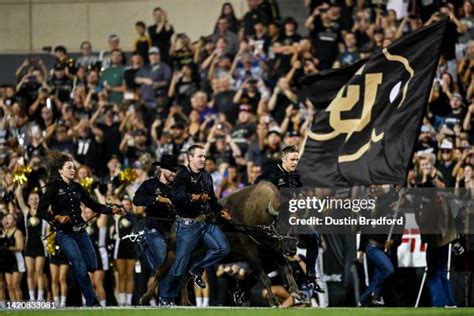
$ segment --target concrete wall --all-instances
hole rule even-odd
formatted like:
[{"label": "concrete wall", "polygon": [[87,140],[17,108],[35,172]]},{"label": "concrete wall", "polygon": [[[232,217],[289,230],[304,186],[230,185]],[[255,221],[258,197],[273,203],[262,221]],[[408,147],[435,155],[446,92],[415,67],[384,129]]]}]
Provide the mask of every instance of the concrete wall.
[{"label": "concrete wall", "polygon": [[[168,14],[168,19],[174,27],[176,32],[185,32],[194,40],[203,35],[208,35],[212,30],[222,5],[227,0],[117,0],[0,0],[0,53],[14,52],[12,53],[40,52],[43,46],[55,46],[61,44],[65,45],[70,51],[78,51],[80,42],[85,39],[91,41],[94,51],[105,49],[107,36],[113,33],[118,34],[121,39],[121,47],[125,50],[130,50],[136,35],[134,25],[136,21],[141,20],[148,24],[153,22],[152,11],[154,7],[159,6],[165,9]],[[230,0],[238,17],[242,16],[247,9],[246,0]]]}]

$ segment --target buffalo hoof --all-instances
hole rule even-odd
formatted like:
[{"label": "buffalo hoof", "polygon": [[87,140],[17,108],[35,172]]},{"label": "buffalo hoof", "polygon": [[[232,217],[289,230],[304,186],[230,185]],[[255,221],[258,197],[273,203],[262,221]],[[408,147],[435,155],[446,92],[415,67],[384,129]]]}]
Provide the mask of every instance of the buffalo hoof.
[{"label": "buffalo hoof", "polygon": [[152,297],[150,295],[144,294],[139,300],[139,304],[143,306],[147,306],[151,304],[150,303]]}]

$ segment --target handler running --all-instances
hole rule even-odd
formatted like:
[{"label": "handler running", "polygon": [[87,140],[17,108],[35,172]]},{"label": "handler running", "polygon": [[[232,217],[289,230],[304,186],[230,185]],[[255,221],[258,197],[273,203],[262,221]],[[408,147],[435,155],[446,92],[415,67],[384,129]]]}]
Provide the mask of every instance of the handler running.
[{"label": "handler running", "polygon": [[208,248],[207,252],[188,269],[192,276],[196,285],[204,289],[206,285],[201,276],[205,268],[212,266],[221,260],[230,250],[229,244],[224,234],[219,227],[209,222],[211,212],[218,213],[227,220],[231,219],[229,213],[218,202],[213,187],[213,181],[211,175],[204,170],[205,162],[205,148],[201,145],[193,145],[188,150],[187,154],[189,165],[178,172],[172,189],[172,200],[175,205],[178,216],[176,222],[176,258],[167,276],[160,283],[160,289],[159,306],[166,306],[174,305],[174,300],[178,297],[182,277],[187,269],[193,251],[202,241]]},{"label": "handler running", "polygon": [[[99,203],[90,197],[89,193],[78,183],[74,181],[75,173],[75,166],[71,157],[60,153],[50,153],[51,158],[53,159],[51,172],[60,174],[47,187],[46,191],[40,200],[38,208],[38,216],[47,221],[55,228],[57,235],[57,240],[60,247],[72,265],[80,289],[85,298],[87,306],[101,306],[93,290],[90,278],[88,272],[94,272],[97,268],[97,259],[92,242],[85,229],[85,222],[81,215],[81,202],[96,213],[115,214],[123,212],[117,207],[112,208]],[[51,205],[51,211],[47,210]]]},{"label": "handler running", "polygon": [[[296,169],[300,157],[298,149],[294,146],[287,146],[282,149],[281,162],[275,165],[256,179],[255,183],[262,181],[267,181],[273,183],[279,190],[283,188],[298,188],[303,186],[300,175]],[[319,244],[319,235],[316,231],[314,234],[301,234],[299,238],[305,243],[307,250],[306,256],[307,276],[307,285],[317,292],[324,293],[324,291],[317,282],[316,272],[315,267],[318,256]]]}]

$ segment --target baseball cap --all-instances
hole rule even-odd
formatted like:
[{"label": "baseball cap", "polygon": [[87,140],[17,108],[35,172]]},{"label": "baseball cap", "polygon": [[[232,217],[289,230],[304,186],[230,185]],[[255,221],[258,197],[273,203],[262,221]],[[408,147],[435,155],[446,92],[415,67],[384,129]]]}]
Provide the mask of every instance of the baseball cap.
[{"label": "baseball cap", "polygon": [[148,54],[160,54],[160,51],[158,47],[154,46],[155,47],[151,47],[148,51]]},{"label": "baseball cap", "polygon": [[279,135],[277,136],[281,136],[281,131],[279,127],[274,127],[270,128],[267,134],[267,137],[273,133]]},{"label": "baseball cap", "polygon": [[54,67],[54,70],[65,70],[65,65],[61,63],[57,63]]},{"label": "baseball cap", "polygon": [[248,112],[252,112],[252,110],[251,106],[246,104],[242,104],[241,106],[240,104],[239,110],[242,111]]},{"label": "baseball cap", "polygon": [[443,139],[441,144],[439,148],[441,149],[445,149],[452,150],[453,148],[453,143],[447,139]]}]

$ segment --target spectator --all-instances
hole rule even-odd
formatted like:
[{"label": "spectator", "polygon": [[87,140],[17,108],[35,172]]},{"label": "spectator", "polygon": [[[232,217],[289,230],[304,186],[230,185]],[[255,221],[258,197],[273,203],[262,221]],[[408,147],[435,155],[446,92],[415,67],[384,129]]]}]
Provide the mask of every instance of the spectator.
[{"label": "spectator", "polygon": [[120,52],[122,56],[121,61],[120,60],[121,65],[126,65],[127,63],[127,59],[125,54],[120,47],[120,39],[118,35],[114,34],[110,34],[107,39],[108,49],[109,50],[102,50],[100,53],[99,59],[101,63],[102,68],[107,68],[108,66],[109,68],[112,63],[112,56],[115,50]]},{"label": "spectator", "polygon": [[106,92],[107,96],[107,101],[116,104],[122,103],[124,90],[123,83],[125,68],[122,62],[122,52],[118,49],[114,49],[111,54],[110,66],[106,68],[103,72],[100,80],[100,84]]},{"label": "spectator", "polygon": [[195,69],[194,60],[195,53],[190,38],[184,33],[178,33],[172,43],[170,50],[170,56],[172,60],[172,66],[175,71],[179,71],[185,65],[187,65],[194,69]]},{"label": "spectator", "polygon": [[171,44],[171,38],[174,33],[173,27],[168,21],[166,12],[160,7],[156,7],[153,11],[154,24],[148,27],[148,34],[151,40],[153,47],[157,47],[162,54],[161,58],[162,62],[170,65],[169,53]]},{"label": "spectator", "polygon": [[343,36],[344,40],[344,45],[345,47],[343,52],[339,54],[339,55],[336,59],[335,63],[332,68],[337,68],[351,65],[360,59],[360,55],[357,48],[356,36],[352,33],[347,33]]},{"label": "spectator", "polygon": [[140,85],[141,98],[145,101],[150,109],[154,109],[158,106],[155,99],[158,92],[164,93],[167,89],[171,79],[171,71],[168,65],[161,61],[161,50],[157,47],[153,47],[149,50],[150,66],[143,66],[137,73],[135,77],[135,82]]},{"label": "spectator", "polygon": [[143,21],[139,21],[135,23],[135,28],[138,35],[138,37],[134,42],[134,52],[141,56],[145,64],[149,64],[148,54],[148,50],[152,47],[152,43],[150,38],[146,33],[146,25]]},{"label": "spectator", "polygon": [[228,27],[230,31],[236,34],[238,34],[240,25],[239,21],[235,15],[234,9],[231,3],[227,2],[223,4],[221,9],[221,13],[216,24],[214,31],[216,31],[218,27],[218,23],[220,19],[225,18],[227,21]]},{"label": "spectator", "polygon": [[60,103],[64,102],[68,102],[70,99],[70,95],[72,91],[73,87],[71,79],[67,75],[65,66],[61,63],[57,63],[54,68],[53,76],[48,80],[48,84],[52,89],[52,94],[55,100],[60,102]]},{"label": "spectator", "polygon": [[98,57],[92,54],[92,46],[90,42],[88,41],[83,41],[80,46],[81,54],[83,55],[77,59],[76,63],[76,67],[83,66],[87,68],[85,69],[92,69],[93,67],[97,67],[98,59]]},{"label": "spectator", "polygon": [[261,8],[258,0],[247,0],[249,11],[243,16],[242,21],[242,29],[243,33],[242,36],[244,37],[255,36],[255,31],[254,26],[257,21],[261,21],[266,24],[270,22],[270,18],[267,15]]},{"label": "spectator", "polygon": [[[126,67],[124,71],[124,82],[125,88],[124,99],[126,100],[137,99],[139,96],[139,90],[140,86],[135,82],[135,78],[137,73],[144,65],[143,59],[141,54],[134,53],[131,58],[131,65]],[[147,55],[148,57],[148,50]]]},{"label": "spectator", "polygon": [[212,39],[215,43],[220,38],[225,38],[227,43],[227,52],[232,55],[232,56],[236,54],[239,48],[239,40],[237,35],[229,29],[228,21],[227,18],[220,18],[217,23],[217,27],[216,31],[212,34]]},{"label": "spectator", "polygon": [[54,56],[55,56],[57,60],[57,64],[58,64],[62,65],[66,72],[66,75],[71,79],[74,75],[76,70],[75,66],[75,62],[73,58],[68,56],[67,50],[64,46],[60,45],[61,46],[56,46],[54,50]]}]

